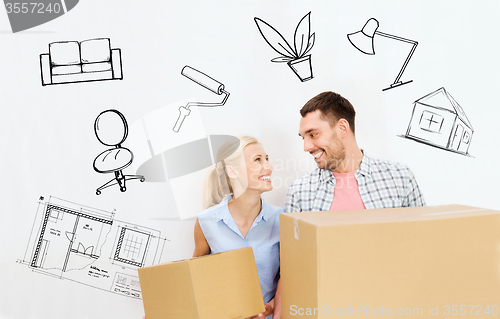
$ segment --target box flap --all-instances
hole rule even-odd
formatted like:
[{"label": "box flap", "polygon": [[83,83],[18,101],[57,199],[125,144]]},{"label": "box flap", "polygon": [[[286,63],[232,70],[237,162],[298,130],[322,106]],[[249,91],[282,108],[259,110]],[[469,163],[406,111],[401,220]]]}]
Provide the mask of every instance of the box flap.
[{"label": "box flap", "polygon": [[307,223],[318,226],[344,225],[353,224],[366,224],[411,221],[415,221],[432,220],[494,214],[500,214],[500,211],[461,205],[441,205],[437,206],[411,207],[400,208],[380,209],[349,210],[345,211],[299,212],[301,213],[284,213],[283,215],[287,218],[299,219]]}]

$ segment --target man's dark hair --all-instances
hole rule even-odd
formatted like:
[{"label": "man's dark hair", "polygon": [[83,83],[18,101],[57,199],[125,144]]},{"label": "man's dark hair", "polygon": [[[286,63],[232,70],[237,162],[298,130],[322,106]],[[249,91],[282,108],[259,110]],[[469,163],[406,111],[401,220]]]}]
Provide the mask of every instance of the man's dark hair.
[{"label": "man's dark hair", "polygon": [[350,102],[339,94],[329,91],[318,94],[304,105],[300,111],[301,116],[304,117],[309,113],[317,110],[321,110],[321,117],[325,120],[329,122],[331,126],[335,126],[339,119],[344,118],[348,122],[353,134],[355,131],[355,112],[354,108]]}]

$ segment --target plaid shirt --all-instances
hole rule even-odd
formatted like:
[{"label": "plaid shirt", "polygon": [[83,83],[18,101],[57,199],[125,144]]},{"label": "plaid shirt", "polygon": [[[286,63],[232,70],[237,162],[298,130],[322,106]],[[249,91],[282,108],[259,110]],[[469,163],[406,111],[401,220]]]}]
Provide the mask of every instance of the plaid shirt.
[{"label": "plaid shirt", "polygon": [[[414,176],[408,167],[400,164],[371,158],[365,155],[364,156],[360,165],[354,176],[358,182],[358,187],[361,198],[364,204],[367,209],[380,208],[411,207],[414,206],[425,206],[425,202]],[[332,203],[334,196],[334,189],[336,184],[336,180],[331,171],[317,168],[310,173],[294,181],[288,191],[285,202],[285,212],[316,211],[328,211]]]}]

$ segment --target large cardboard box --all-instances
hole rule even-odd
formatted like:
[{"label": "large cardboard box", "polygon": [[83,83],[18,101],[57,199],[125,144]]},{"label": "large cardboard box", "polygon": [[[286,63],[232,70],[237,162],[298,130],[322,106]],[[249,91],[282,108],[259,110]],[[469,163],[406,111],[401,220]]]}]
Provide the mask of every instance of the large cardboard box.
[{"label": "large cardboard box", "polygon": [[259,280],[252,248],[249,247],[181,261],[171,262],[139,269],[140,282],[145,312],[147,319],[241,319],[253,316],[265,311]]},{"label": "large cardboard box", "polygon": [[409,318],[475,318],[479,316],[500,319],[500,211],[457,205],[442,206],[351,211],[290,213],[280,215],[281,285],[283,318],[305,317],[310,318],[403,316]]}]

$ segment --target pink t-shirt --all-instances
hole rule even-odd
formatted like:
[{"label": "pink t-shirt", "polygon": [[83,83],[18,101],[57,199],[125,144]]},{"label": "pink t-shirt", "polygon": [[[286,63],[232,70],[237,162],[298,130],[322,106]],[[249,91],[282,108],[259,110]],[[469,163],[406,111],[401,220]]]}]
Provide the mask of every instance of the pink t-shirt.
[{"label": "pink t-shirt", "polygon": [[355,177],[355,171],[351,172],[345,173],[336,173],[332,172],[336,180],[336,183],[334,191],[334,197],[331,205],[329,211],[339,210],[345,210],[366,209],[366,208],[361,198],[358,187],[358,183]]}]

